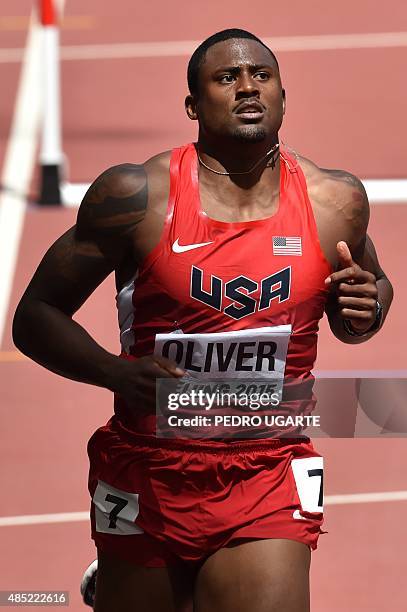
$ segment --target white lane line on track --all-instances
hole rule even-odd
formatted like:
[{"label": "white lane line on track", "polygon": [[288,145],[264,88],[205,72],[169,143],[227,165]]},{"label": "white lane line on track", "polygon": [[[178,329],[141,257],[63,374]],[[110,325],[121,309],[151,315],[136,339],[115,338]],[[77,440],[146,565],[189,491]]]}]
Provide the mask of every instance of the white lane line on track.
[{"label": "white lane line on track", "polygon": [[[0,517],[0,527],[42,524],[62,523],[71,522],[81,522],[89,520],[89,511],[77,512],[47,514]],[[400,491],[379,492],[369,493],[326,495],[324,501],[324,505],[341,505],[384,502],[407,501],[407,489]]]},{"label": "white lane line on track", "polygon": [[387,502],[402,501],[407,501],[407,491],[399,491],[368,493],[342,494],[325,496],[324,501],[324,505],[343,505],[365,503]]},{"label": "white lane line on track", "polygon": [[[407,204],[407,179],[364,179],[363,181],[369,200],[371,204],[381,203],[388,204]],[[74,183],[66,183],[61,186],[62,199],[64,204],[69,207],[74,207],[79,205],[90,184]]]},{"label": "white lane line on track", "polygon": [[78,522],[89,521],[89,511],[84,512],[79,512],[59,513],[49,514],[27,515],[3,517],[0,517],[0,527],[7,526],[32,525],[39,524],[65,523],[70,522]]},{"label": "white lane line on track", "polygon": [[[376,32],[378,33],[331,34],[295,36],[281,36],[263,38],[264,42],[277,52],[339,50],[377,48],[384,48],[403,47],[407,46],[407,32]],[[166,41],[84,45],[61,46],[61,60],[121,59],[130,58],[189,56],[202,41],[192,40],[185,41]],[[21,61],[23,50],[18,48],[0,49],[0,63],[11,63]]]},{"label": "white lane line on track", "polygon": [[407,203],[407,179],[367,179],[363,181],[370,203],[380,202],[393,203]]},{"label": "white lane line on track", "polygon": [[41,51],[40,28],[32,16],[25,50],[9,138],[5,156],[0,188],[0,259],[2,270],[0,277],[0,344],[2,339],[8,307],[26,208],[25,194],[28,190],[34,166],[37,135],[40,117],[40,73]]}]

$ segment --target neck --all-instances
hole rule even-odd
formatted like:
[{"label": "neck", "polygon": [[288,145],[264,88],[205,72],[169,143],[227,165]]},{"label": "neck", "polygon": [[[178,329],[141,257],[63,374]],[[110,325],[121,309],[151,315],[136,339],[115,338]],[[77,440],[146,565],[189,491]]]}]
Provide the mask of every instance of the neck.
[{"label": "neck", "polygon": [[251,190],[260,190],[267,185],[273,191],[279,186],[280,164],[280,159],[278,141],[271,144],[266,148],[262,142],[255,145],[261,144],[262,148],[256,147],[257,153],[255,156],[250,144],[245,145],[244,151],[239,147],[237,151],[230,147],[225,151],[217,149],[215,151],[200,140],[196,145],[199,167],[200,179],[204,181],[207,185],[212,184],[214,190],[224,191],[226,189],[233,192],[235,188],[246,191]]},{"label": "neck", "polygon": [[202,161],[214,171],[227,175],[241,175],[259,169],[264,170],[270,161],[275,163],[278,157],[278,136],[261,142],[243,142],[229,141],[220,143],[218,142],[214,143],[200,134],[197,145],[197,151]]},{"label": "neck", "polygon": [[204,162],[200,154],[199,150],[197,150],[197,154],[199,162],[204,168],[214,174],[224,176],[232,176],[239,177],[252,175],[259,167],[264,167],[264,163],[266,163],[266,167],[270,167],[274,168],[276,163],[277,156],[279,155],[279,143],[277,143],[263,156],[254,163],[248,170],[242,171],[223,171],[217,170],[213,168]]},{"label": "neck", "polygon": [[[228,202],[227,208],[244,208],[260,210],[269,210],[270,202],[277,201],[280,187],[280,157],[277,150],[273,165],[267,165],[267,159],[263,162],[253,171],[248,174],[238,175],[217,175],[211,170],[214,166],[223,171],[225,167],[219,164],[216,166],[217,158],[203,154],[205,161],[211,167],[210,171],[197,160],[201,193],[205,193],[207,197],[220,203]],[[258,216],[267,216],[260,212]],[[199,145],[197,145],[197,154],[199,151]]]}]

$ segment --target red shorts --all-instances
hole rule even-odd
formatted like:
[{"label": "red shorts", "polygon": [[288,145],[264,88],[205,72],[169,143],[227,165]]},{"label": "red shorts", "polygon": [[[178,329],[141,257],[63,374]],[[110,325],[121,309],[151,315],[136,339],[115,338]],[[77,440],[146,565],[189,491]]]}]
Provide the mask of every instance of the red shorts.
[{"label": "red shorts", "polygon": [[184,561],[200,563],[221,548],[245,540],[280,538],[296,540],[315,550],[322,522],[322,459],[309,440],[251,440],[227,442],[178,440],[166,440],[132,434],[113,418],[106,426],[98,429],[89,441],[88,450],[90,461],[89,489],[92,499],[92,536],[99,550],[147,567],[163,567]]}]

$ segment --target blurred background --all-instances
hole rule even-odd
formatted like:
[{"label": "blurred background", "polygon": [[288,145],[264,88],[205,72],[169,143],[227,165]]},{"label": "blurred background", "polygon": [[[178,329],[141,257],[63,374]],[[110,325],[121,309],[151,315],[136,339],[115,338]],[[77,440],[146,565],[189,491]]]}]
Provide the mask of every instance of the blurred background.
[{"label": "blurred background", "polygon": [[[41,133],[44,114],[44,75],[50,70],[42,51],[43,31],[38,18],[40,2],[25,0],[2,0],[0,15],[0,272],[0,395],[2,422],[0,461],[2,499],[0,517],[1,558],[0,589],[70,590],[71,610],[83,610],[78,591],[83,568],[96,556],[89,534],[86,443],[92,432],[110,417],[113,402],[108,392],[59,378],[21,356],[11,341],[11,319],[19,298],[48,246],[74,222],[82,189],[107,167],[122,162],[141,163],[153,154],[196,139],[196,125],[185,117],[186,66],[193,49],[210,34],[231,26],[247,29],[266,41],[277,54],[287,97],[287,111],[281,135],[283,142],[323,167],[345,169],[364,179],[372,205],[369,232],[375,242],[381,264],[395,286],[395,301],[383,331],[368,343],[356,346],[343,345],[330,334],[326,321],[322,321],[317,369],[325,371],[359,371],[406,376],[407,356],[403,305],[407,298],[404,278],[407,211],[406,119],[407,4],[398,0],[375,4],[366,0],[274,2],[259,0],[252,8],[243,0],[204,3],[154,0],[147,3],[67,0],[57,1],[61,84],[60,110],[61,123],[61,187],[64,205],[41,207],[38,203],[42,180]],[[406,439],[323,439],[315,445],[325,457],[326,524],[312,567],[312,612],[405,610],[404,570],[407,533],[402,517],[407,508]],[[103,346],[116,353],[119,349],[113,278],[107,279],[76,316]]]}]

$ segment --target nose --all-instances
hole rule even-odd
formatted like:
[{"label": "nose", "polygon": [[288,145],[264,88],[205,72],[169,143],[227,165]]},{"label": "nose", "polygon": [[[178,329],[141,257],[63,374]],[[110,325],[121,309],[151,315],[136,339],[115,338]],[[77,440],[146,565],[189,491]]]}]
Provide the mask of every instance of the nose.
[{"label": "nose", "polygon": [[239,76],[237,82],[236,99],[247,97],[259,96],[259,92],[258,83],[249,72],[243,71]]}]

